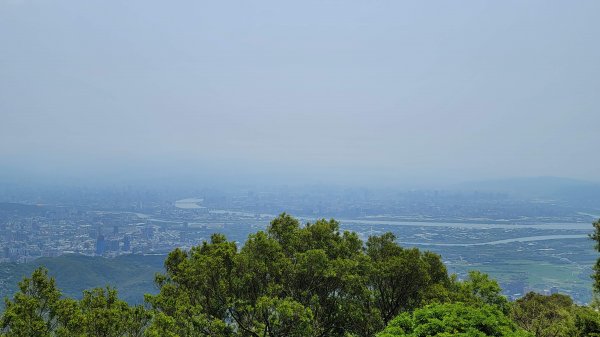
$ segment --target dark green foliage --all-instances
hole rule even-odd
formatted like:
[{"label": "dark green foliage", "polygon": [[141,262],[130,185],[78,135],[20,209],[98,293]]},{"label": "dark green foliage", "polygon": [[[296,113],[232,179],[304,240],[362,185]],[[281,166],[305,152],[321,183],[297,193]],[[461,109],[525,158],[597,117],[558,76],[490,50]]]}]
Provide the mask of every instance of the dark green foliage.
[{"label": "dark green foliage", "polygon": [[61,292],[56,288],[54,279],[49,277],[46,269],[40,268],[35,270],[30,278],[25,278],[19,285],[20,290],[15,295],[13,300],[6,300],[6,309],[0,321],[4,337],[48,337],[53,336],[76,337],[141,337],[151,317],[150,312],[140,306],[132,307],[118,298],[116,290],[108,288],[104,289],[99,288],[85,291],[81,301],[61,297]]},{"label": "dark green foliage", "polygon": [[140,306],[131,307],[125,302],[118,298],[116,290],[109,288],[104,289],[100,288],[85,291],[82,300],[75,304],[72,304],[69,312],[64,314],[64,330],[70,336],[87,336],[118,337],[122,336],[135,337],[141,337],[146,326],[151,318],[150,313]]},{"label": "dark green foliage", "polygon": [[600,337],[600,313],[592,308],[585,306],[576,306],[572,309],[572,313],[574,317],[575,333],[573,336],[580,337]]},{"label": "dark green foliage", "polygon": [[[595,272],[593,276],[592,276],[594,281],[593,286],[595,292],[600,294],[600,258],[598,258],[593,268]],[[600,219],[593,223],[594,231],[589,237],[595,241],[595,249],[600,253]]]},{"label": "dark green foliage", "polygon": [[547,296],[531,292],[513,303],[511,310],[511,316],[516,323],[523,328],[531,332],[537,337],[569,337],[600,336],[600,314],[588,307],[583,307],[575,305],[569,296],[558,294]]},{"label": "dark green foliage", "polygon": [[148,303],[165,318],[152,326],[150,331],[167,331],[179,336],[220,334],[224,335],[261,336],[372,336],[397,314],[421,306],[429,289],[435,286],[447,287],[449,281],[445,267],[437,255],[413,249],[404,249],[397,245],[392,234],[370,238],[365,246],[355,233],[339,231],[339,222],[322,220],[303,226],[295,219],[284,213],[272,221],[266,232],[259,232],[250,236],[244,246],[240,249],[220,235],[213,236],[210,243],[206,242],[188,252],[174,250],[166,260],[166,274],[157,276],[156,282],[160,289],[159,295],[147,297]]},{"label": "dark green foliage", "polygon": [[456,302],[463,302],[474,306],[485,305],[490,305],[499,309],[505,314],[509,314],[509,302],[501,293],[501,289],[496,280],[490,279],[488,275],[477,271],[470,271],[467,278],[461,282],[457,282],[456,279],[453,279],[449,288],[451,301]]},{"label": "dark green foliage", "polygon": [[400,312],[411,310],[422,305],[423,299],[433,285],[447,286],[449,281],[446,269],[438,255],[428,252],[422,253],[417,249],[404,249],[396,244],[394,235],[390,233],[377,237],[370,237],[367,242],[367,254],[372,264],[372,269],[370,273],[369,286],[373,290],[377,309],[381,311],[382,320],[387,323]]},{"label": "dark green foliage", "polygon": [[5,311],[2,316],[0,324],[5,337],[42,337],[51,336],[56,326],[58,305],[61,294],[55,286],[54,279],[49,278],[45,269],[38,269],[33,272],[31,278],[26,278],[19,283],[19,290],[12,301],[5,299]]},{"label": "dark green foliage", "polygon": [[446,304],[434,304],[418,309],[411,313],[404,313],[392,320],[383,332],[379,333],[376,337],[395,337],[399,336],[412,337],[484,337],[488,336],[501,337],[531,337],[529,333],[519,328],[499,310],[493,306],[485,305],[474,307],[461,303],[448,303]]}]

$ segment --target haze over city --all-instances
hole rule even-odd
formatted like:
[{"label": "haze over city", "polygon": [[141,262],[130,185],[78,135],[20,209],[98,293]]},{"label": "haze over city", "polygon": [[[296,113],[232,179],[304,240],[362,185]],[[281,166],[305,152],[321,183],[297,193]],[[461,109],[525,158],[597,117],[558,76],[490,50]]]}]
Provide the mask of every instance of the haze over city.
[{"label": "haze over city", "polygon": [[600,51],[597,1],[557,2],[552,1],[442,2],[280,1],[138,2],[2,0],[0,5],[0,155],[4,179],[128,181],[166,177],[209,181],[314,182],[361,184],[433,184],[521,176],[556,176],[599,181],[598,130],[600,123]]}]

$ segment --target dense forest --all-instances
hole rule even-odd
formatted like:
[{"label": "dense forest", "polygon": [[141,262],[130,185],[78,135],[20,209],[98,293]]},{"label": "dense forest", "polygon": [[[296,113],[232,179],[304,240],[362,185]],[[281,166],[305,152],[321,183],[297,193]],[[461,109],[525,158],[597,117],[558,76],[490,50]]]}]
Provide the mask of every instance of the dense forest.
[{"label": "dense forest", "polygon": [[[342,231],[335,220],[321,220],[303,225],[296,219],[283,213],[272,221],[266,230],[251,234],[241,248],[221,234],[214,234],[209,241],[187,251],[176,249],[169,254],[164,263],[164,273],[157,274],[154,281],[159,291],[156,295],[146,295],[144,305],[130,305],[118,296],[117,290],[109,287],[86,290],[80,300],[64,296],[45,268],[39,268],[19,283],[19,289],[13,297],[5,299],[5,310],[0,318],[0,336],[46,337],[55,336],[94,336],[111,337],[164,336],[325,337],[462,336],[466,337],[507,336],[565,337],[600,336],[600,315],[596,301],[588,306],[577,306],[567,295],[555,294],[549,296],[531,293],[512,303],[503,296],[497,282],[481,272],[472,272],[463,280],[449,274],[439,255],[426,251],[400,247],[391,233],[369,237],[365,243],[354,232]],[[600,220],[594,223],[595,232],[591,237],[600,249]],[[595,291],[600,291],[600,261],[592,280]]]}]

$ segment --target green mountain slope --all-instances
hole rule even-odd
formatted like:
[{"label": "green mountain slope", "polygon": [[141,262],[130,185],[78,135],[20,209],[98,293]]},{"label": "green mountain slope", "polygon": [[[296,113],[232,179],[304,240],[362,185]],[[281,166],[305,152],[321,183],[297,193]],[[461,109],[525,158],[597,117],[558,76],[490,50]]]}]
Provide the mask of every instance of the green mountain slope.
[{"label": "green mountain slope", "polygon": [[79,255],[65,255],[59,257],[38,259],[30,263],[22,264],[4,263],[0,264],[0,296],[11,296],[17,289],[18,282],[24,277],[29,276],[36,267],[43,265],[49,270],[50,275],[56,278],[57,285],[66,296],[80,298],[83,290],[98,287],[104,287],[108,285],[118,288],[120,297],[132,304],[142,303],[144,293],[157,293],[153,283],[155,273],[163,271],[164,255],[125,255],[110,259],[108,258],[83,256]]}]

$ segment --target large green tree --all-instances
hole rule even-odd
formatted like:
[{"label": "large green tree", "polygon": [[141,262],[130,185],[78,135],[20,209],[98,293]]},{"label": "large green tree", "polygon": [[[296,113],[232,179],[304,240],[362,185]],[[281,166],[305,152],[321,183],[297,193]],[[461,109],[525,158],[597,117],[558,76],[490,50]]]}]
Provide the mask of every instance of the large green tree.
[{"label": "large green tree", "polygon": [[439,285],[448,286],[449,280],[446,269],[438,255],[428,252],[422,253],[417,249],[404,249],[395,242],[395,236],[391,233],[387,233],[380,236],[374,236],[369,238],[366,244],[366,252],[372,264],[369,280],[369,286],[373,291],[377,308],[381,311],[381,315],[385,325],[400,312],[408,311],[421,306],[432,285]]},{"label": "large green tree", "polygon": [[372,336],[398,313],[411,310],[423,304],[429,288],[446,287],[449,283],[447,272],[439,256],[414,249],[402,249],[391,234],[370,238],[365,246],[356,233],[341,231],[336,220],[321,220],[303,225],[296,219],[284,213],[271,222],[266,231],[252,234],[241,249],[221,235],[213,235],[210,241],[188,251],[174,250],[165,261],[166,273],[155,278],[160,291],[156,296],[147,296],[147,301],[158,314],[150,330],[181,336],[345,336],[352,334],[359,336]]}]

